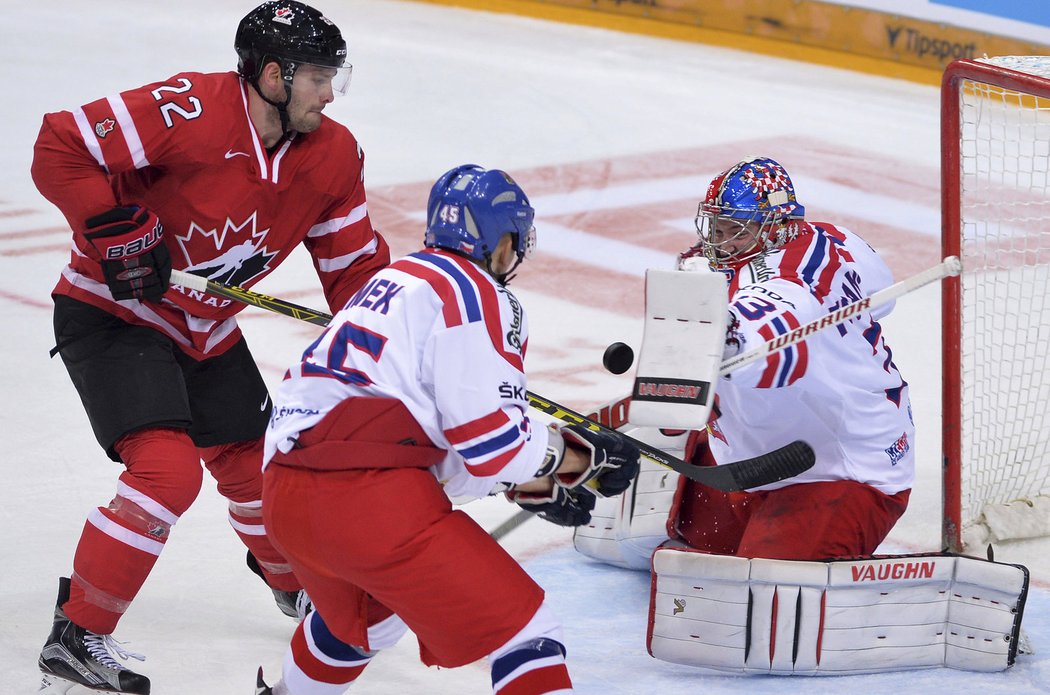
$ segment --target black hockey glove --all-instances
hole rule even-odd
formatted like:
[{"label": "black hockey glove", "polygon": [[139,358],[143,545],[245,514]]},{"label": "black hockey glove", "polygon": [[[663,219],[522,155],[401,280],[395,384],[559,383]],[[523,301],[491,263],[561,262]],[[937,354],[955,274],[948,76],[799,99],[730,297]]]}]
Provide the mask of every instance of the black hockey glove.
[{"label": "black hockey glove", "polygon": [[569,490],[554,484],[551,494],[541,494],[520,492],[512,489],[506,493],[506,497],[524,509],[551,523],[561,526],[574,527],[590,523],[592,511],[597,498],[588,492]]},{"label": "black hockey glove", "polygon": [[114,299],[158,300],[168,288],[171,270],[170,254],[163,240],[163,227],[157,216],[146,208],[131,206],[115,208],[86,220],[87,229],[85,236],[98,253],[104,277]]},{"label": "black hockey glove", "polygon": [[560,429],[567,446],[590,450],[590,466],[580,473],[566,474],[557,474],[553,476],[558,486],[572,490],[586,484],[588,490],[593,490],[598,496],[609,497],[623,493],[638,474],[640,466],[639,458],[640,454],[636,445],[613,432],[595,431],[581,425],[571,424]]}]

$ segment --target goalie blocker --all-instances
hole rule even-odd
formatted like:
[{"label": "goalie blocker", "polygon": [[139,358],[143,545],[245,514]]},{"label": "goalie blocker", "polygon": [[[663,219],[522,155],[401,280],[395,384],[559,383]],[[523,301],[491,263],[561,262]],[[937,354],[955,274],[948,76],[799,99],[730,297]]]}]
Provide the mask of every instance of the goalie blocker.
[{"label": "goalie blocker", "polygon": [[904,555],[852,561],[808,562],[755,559],[705,554],[690,549],[660,548],[654,553],[647,644],[649,653],[660,660],[736,673],[794,675],[842,675],[918,669],[942,666],[973,671],[1001,671],[1014,664],[1029,581],[1026,567],[949,554]]}]

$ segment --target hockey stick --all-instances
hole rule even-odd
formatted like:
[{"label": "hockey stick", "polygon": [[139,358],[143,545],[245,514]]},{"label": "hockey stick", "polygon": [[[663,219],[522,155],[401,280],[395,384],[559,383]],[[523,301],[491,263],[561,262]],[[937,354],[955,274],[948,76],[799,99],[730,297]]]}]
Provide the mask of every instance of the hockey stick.
[{"label": "hockey stick", "polygon": [[[795,441],[760,457],[713,467],[696,467],[651,446],[617,431],[603,426],[564,406],[527,391],[526,396],[531,407],[564,422],[583,425],[592,430],[610,432],[633,443],[646,458],[696,481],[724,491],[735,491],[764,485],[798,475],[811,467],[816,462],[812,448],[803,441]],[[172,270],[171,281],[191,290],[211,293],[319,325],[326,326],[332,317],[324,313],[238,287],[227,286],[183,271]]]},{"label": "hockey stick", "polygon": [[[862,311],[874,309],[939,279],[961,274],[961,263],[957,256],[948,256],[940,263],[928,269],[839,309],[823,317],[818,318],[784,335],[776,337],[754,349],[722,361],[719,375],[724,376],[733,371],[785,348],[803,341],[821,330],[841,323],[854,317]],[[594,414],[611,414],[614,410],[620,412],[623,423],[630,420],[622,414],[626,412],[624,405],[632,396],[627,395],[609,401],[594,408]]]},{"label": "hockey stick", "polygon": [[793,477],[812,467],[815,462],[815,455],[811,447],[805,442],[798,440],[758,457],[716,466],[704,467],[693,466],[652,446],[623,433],[604,426],[566,407],[527,391],[527,396],[530,406],[561,421],[584,426],[593,431],[611,432],[635,445],[644,457],[653,462],[668,468],[688,478],[723,491],[737,491],[764,485]]},{"label": "hockey stick", "polygon": [[801,342],[821,330],[844,322],[865,311],[870,311],[932,282],[951,276],[959,275],[962,270],[961,260],[956,256],[950,256],[943,259],[941,263],[861,299],[846,305],[826,315],[813,320],[788,333],[771,339],[754,349],[723,361],[720,370],[722,376],[780,350]]},{"label": "hockey stick", "polygon": [[534,513],[524,509],[519,509],[508,519],[488,533],[494,540],[499,541],[508,534],[516,529],[524,523],[529,520],[536,517]]},{"label": "hockey stick", "polygon": [[291,317],[320,326],[327,326],[332,317],[328,314],[236,286],[228,286],[188,272],[172,269],[171,274],[171,282],[191,290],[210,293]]}]

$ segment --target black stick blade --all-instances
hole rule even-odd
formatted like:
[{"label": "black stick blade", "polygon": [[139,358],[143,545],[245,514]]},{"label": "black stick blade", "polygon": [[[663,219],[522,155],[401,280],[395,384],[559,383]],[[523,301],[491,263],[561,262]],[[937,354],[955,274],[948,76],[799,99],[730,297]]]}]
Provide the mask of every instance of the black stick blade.
[{"label": "black stick blade", "polygon": [[723,486],[730,481],[721,481],[723,485],[711,485],[725,491],[742,490],[762,486],[796,476],[811,468],[815,462],[815,453],[809,444],[800,439],[765,454],[753,458],[714,467],[713,470],[723,469],[732,482],[733,488]]}]

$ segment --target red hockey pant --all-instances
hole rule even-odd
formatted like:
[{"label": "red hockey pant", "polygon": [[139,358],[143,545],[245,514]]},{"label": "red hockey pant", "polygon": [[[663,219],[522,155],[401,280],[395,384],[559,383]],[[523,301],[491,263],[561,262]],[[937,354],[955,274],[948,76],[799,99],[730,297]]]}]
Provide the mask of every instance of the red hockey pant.
[{"label": "red hockey pant", "polygon": [[797,484],[770,491],[725,493],[684,478],[680,481],[668,530],[695,549],[718,554],[776,559],[807,560],[860,557],[873,554],[906,508],[910,491],[887,495],[868,485],[850,480]]},{"label": "red hockey pant", "polygon": [[510,555],[465,513],[454,510],[434,476],[425,468],[318,470],[280,465],[277,458],[264,472],[264,519],[275,546],[285,554],[334,637],[366,650],[369,609],[376,617],[376,602],[397,613],[418,637],[424,664],[448,667],[460,666],[481,659],[508,641],[528,623],[543,601],[544,593]]}]

